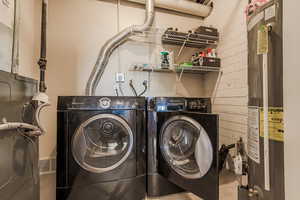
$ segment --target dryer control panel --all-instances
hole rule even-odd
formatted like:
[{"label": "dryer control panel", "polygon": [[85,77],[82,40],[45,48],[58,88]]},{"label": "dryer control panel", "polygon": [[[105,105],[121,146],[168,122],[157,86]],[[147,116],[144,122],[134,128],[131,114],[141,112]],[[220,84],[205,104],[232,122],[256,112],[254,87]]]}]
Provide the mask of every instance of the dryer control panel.
[{"label": "dryer control panel", "polygon": [[199,112],[206,113],[211,113],[211,100],[207,98],[192,98],[190,99],[186,99],[187,103],[187,111]]},{"label": "dryer control panel", "polygon": [[154,110],[157,112],[163,112],[182,111],[198,112],[205,113],[211,113],[211,100],[208,98],[194,98],[174,97],[157,97],[153,98],[148,99],[148,109],[150,110]]}]

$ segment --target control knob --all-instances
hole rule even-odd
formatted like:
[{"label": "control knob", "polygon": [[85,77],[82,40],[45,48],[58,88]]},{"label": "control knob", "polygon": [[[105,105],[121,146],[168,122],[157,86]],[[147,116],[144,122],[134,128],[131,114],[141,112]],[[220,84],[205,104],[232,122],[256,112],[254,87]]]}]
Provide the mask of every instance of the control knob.
[{"label": "control knob", "polygon": [[104,109],[108,109],[111,105],[111,100],[109,98],[105,97],[104,97],[100,99],[99,102],[99,106]]}]

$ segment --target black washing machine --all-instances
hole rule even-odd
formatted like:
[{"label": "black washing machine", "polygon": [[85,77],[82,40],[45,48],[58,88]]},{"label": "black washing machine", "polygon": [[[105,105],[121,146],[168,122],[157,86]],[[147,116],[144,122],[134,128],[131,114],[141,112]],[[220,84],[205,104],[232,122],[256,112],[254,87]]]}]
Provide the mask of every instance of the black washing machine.
[{"label": "black washing machine", "polygon": [[146,103],[145,98],[127,97],[90,97],[86,96],[68,97],[58,97],[58,132],[57,141],[58,145],[57,150],[57,200],[140,200],[145,198],[146,192],[146,138],[145,107]]},{"label": "black washing machine", "polygon": [[148,98],[148,157],[147,192],[149,197],[162,196],[185,191],[190,192],[206,200],[219,200],[219,195],[218,151],[218,129],[219,119],[218,115],[211,114],[211,104],[210,99],[165,97],[159,98]]}]

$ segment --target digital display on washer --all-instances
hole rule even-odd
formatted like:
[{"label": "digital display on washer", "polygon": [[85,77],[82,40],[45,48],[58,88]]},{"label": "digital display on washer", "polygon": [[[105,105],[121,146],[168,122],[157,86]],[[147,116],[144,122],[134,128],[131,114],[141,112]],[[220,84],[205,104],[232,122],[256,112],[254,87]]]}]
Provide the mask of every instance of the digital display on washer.
[{"label": "digital display on washer", "polygon": [[156,109],[158,112],[171,111],[180,111],[185,109],[186,107],[186,101],[183,99],[179,99],[173,98],[175,99],[171,99],[161,100],[157,102],[156,103]]}]

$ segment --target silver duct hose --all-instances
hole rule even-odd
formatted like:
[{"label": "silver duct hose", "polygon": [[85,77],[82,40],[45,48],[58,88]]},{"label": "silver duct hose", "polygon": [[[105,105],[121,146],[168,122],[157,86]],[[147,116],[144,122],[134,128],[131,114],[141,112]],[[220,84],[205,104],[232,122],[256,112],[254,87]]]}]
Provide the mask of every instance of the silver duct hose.
[{"label": "silver duct hose", "polygon": [[100,52],[95,65],[90,76],[86,86],[86,95],[89,96],[95,96],[95,92],[98,85],[102,77],[108,63],[110,57],[116,48],[117,48],[125,42],[132,34],[145,31],[149,29],[152,25],[154,20],[154,0],[146,0],[146,17],[145,21],[143,25],[133,25],[123,30],[113,37],[106,42],[102,48]]}]

